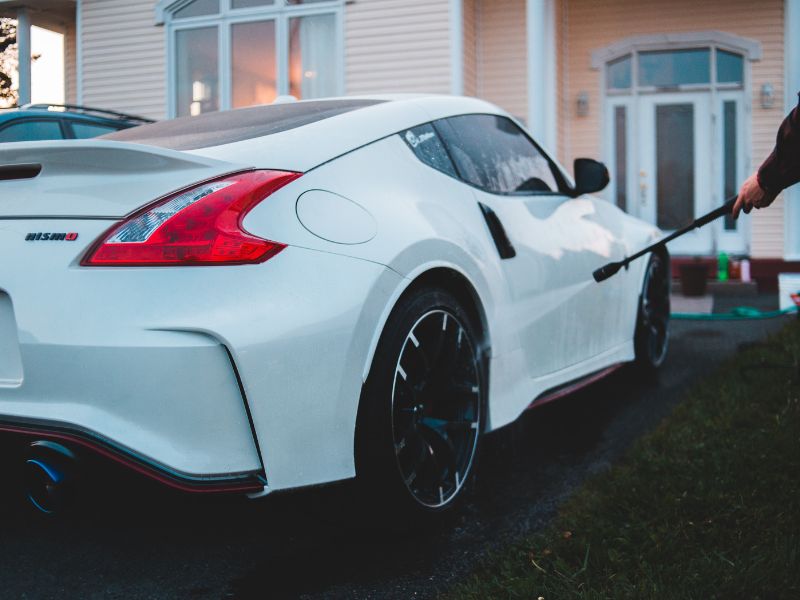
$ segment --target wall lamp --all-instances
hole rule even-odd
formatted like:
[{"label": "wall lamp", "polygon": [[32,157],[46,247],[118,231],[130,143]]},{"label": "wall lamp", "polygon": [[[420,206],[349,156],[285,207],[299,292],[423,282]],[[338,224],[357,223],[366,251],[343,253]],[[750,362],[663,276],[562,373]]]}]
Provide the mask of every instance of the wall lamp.
[{"label": "wall lamp", "polygon": [[578,117],[584,117],[589,115],[589,96],[588,92],[583,91],[578,93],[577,98],[577,104],[576,108]]},{"label": "wall lamp", "polygon": [[770,83],[766,83],[761,86],[760,95],[761,107],[764,109],[771,109],[774,105],[775,99],[774,86]]}]

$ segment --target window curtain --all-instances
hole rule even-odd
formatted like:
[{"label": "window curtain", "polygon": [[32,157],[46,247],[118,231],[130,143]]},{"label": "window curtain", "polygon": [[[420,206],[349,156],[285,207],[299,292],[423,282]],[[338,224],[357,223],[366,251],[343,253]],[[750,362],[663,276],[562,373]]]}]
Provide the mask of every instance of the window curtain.
[{"label": "window curtain", "polygon": [[290,85],[292,94],[304,99],[331,96],[336,94],[336,79],[338,75],[336,66],[335,15],[315,15],[292,19],[291,30],[292,30],[290,56],[292,79]]}]

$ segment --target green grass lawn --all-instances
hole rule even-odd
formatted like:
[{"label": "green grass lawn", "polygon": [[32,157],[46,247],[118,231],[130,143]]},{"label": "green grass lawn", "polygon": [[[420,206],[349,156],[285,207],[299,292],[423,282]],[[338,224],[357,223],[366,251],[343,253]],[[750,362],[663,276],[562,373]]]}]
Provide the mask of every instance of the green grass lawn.
[{"label": "green grass lawn", "polygon": [[448,598],[551,600],[566,598],[598,599],[651,598],[800,599],[800,323],[792,323],[765,344],[746,349],[685,396],[685,401],[656,430],[636,443],[619,465],[587,482],[563,507],[551,527],[487,559],[480,570],[450,592]]}]

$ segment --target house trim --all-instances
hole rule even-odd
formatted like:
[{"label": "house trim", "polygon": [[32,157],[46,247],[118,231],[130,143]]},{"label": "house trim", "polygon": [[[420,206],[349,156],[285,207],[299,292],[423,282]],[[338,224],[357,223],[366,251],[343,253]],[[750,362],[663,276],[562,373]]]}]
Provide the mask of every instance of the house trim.
[{"label": "house trim", "polygon": [[17,19],[17,36],[18,56],[24,59],[18,61],[18,105],[22,106],[31,102],[31,85],[32,81],[31,72],[31,65],[32,59],[27,58],[31,56],[31,23],[28,8],[22,7],[17,9],[16,17]]},{"label": "house trim", "polygon": [[160,0],[156,3],[155,10],[155,25],[164,25],[166,22],[170,14],[184,5],[188,4],[193,0]]},{"label": "house trim", "polygon": [[555,29],[555,11],[554,0],[526,0],[526,48],[527,68],[528,128],[537,140],[550,154],[554,155],[557,144],[556,68]]},{"label": "house trim", "polygon": [[[628,37],[601,48],[594,50],[591,55],[591,68],[597,70],[602,69],[606,63],[637,50],[680,48],[689,46],[698,45],[714,46],[744,54],[747,59],[751,61],[761,60],[763,52],[761,43],[756,40],[720,31],[709,30],[705,31],[642,35]],[[788,4],[792,0],[786,0]]]}]

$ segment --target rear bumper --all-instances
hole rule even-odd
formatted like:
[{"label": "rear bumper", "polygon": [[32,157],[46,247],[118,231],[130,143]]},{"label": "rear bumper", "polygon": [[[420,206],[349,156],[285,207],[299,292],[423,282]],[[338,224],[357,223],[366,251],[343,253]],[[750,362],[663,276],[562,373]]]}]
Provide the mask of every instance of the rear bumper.
[{"label": "rear bumper", "polygon": [[[353,477],[355,470],[353,455],[355,421],[367,357],[386,304],[403,278],[377,263],[291,246],[264,264],[224,267],[126,268],[83,268],[78,265],[86,247],[109,227],[109,221],[70,221],[0,221],[0,255],[24,258],[0,264],[0,333],[9,329],[9,336],[0,336],[0,423],[63,424],[71,432],[89,432],[91,440],[106,440],[126,458],[146,457],[132,462],[182,483],[241,474],[265,474],[270,491],[313,485]],[[63,231],[65,227],[80,234],[75,246],[26,243],[26,231]]]},{"label": "rear bumper", "polygon": [[47,440],[59,442],[67,446],[83,450],[122,466],[134,472],[149,478],[161,484],[181,491],[195,493],[256,493],[263,492],[266,480],[261,472],[252,472],[197,476],[180,472],[158,463],[89,431],[83,431],[71,425],[49,422],[29,422],[0,420],[0,435],[4,438],[15,438],[21,441]]},{"label": "rear bumper", "polygon": [[[258,473],[262,468],[246,406],[233,363],[225,347],[207,334],[175,331],[150,331],[122,338],[109,334],[110,343],[98,345],[76,339],[70,344],[48,343],[41,339],[19,344],[24,374],[19,385],[0,386],[0,423],[32,424],[34,432],[39,430],[38,424],[56,424],[43,429],[70,433],[82,440],[91,440],[97,448],[117,448],[116,454],[128,458],[135,465],[160,465],[153,472],[169,474],[176,481],[207,481],[219,474]],[[149,457],[139,461],[132,457]]]}]

